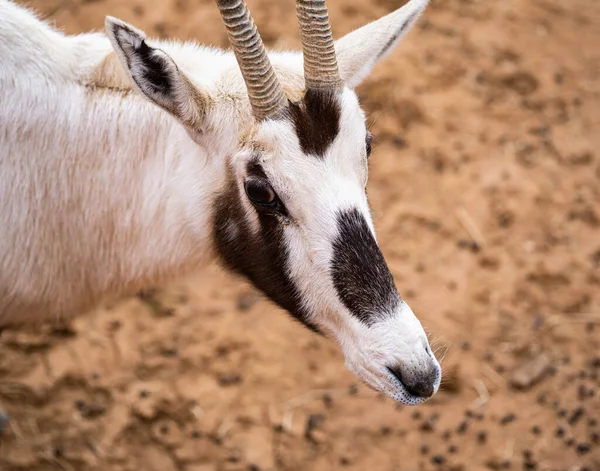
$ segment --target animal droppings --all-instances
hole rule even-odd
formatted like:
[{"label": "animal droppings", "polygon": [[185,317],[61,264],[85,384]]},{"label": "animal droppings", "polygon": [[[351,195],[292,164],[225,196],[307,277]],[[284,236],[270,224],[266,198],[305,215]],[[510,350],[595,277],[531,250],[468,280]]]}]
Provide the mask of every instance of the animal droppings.
[{"label": "animal droppings", "polygon": [[[423,325],[444,372],[439,392],[425,403],[396,410],[397,402],[372,391],[344,368],[345,356],[335,341],[307,331],[247,283],[217,267],[172,287],[161,287],[71,321],[25,332],[30,339],[21,339],[11,327],[0,332],[0,417],[0,470],[201,471],[600,471],[600,224],[600,135],[591,125],[600,122],[599,48],[591,46],[600,28],[599,0],[511,2],[473,0],[431,1],[406,37],[407,46],[377,67],[376,76],[355,88],[376,141],[369,164],[368,192],[377,239],[400,292]],[[65,1],[15,0],[35,6],[61,29],[78,32],[88,24],[103,25],[105,14],[133,15],[150,36],[158,32],[230,48],[214,2],[179,0],[169,2],[100,0]],[[324,192],[316,207],[297,198],[295,175],[280,180],[269,163],[290,159],[268,141],[268,134],[284,131],[282,144],[290,145],[285,117],[266,124],[267,136],[255,122],[245,131],[250,145],[291,213],[328,210],[329,197]],[[300,46],[294,4],[258,0],[249,5],[267,46]],[[366,0],[327,2],[336,37],[410,0]],[[194,176],[230,160],[198,162],[185,152],[156,166],[146,159],[133,159],[135,171],[146,177],[174,162],[179,169],[181,196],[203,193]],[[103,93],[124,104],[115,118],[124,120],[140,93],[84,89],[78,81],[75,94],[63,104],[74,112],[79,101]],[[361,116],[349,115],[361,128],[343,158],[345,164],[366,166]],[[174,147],[188,140],[187,130],[152,103],[144,104],[157,123],[171,120]],[[540,87],[526,96],[505,84],[506,78],[531,73]],[[17,135],[26,138],[50,134],[15,121],[13,132],[0,138],[0,146]],[[315,172],[315,189],[320,166],[330,173],[337,164],[331,157],[305,159],[304,170]],[[243,93],[242,81],[232,95],[216,89],[234,118],[214,123],[235,124],[234,103]],[[483,237],[474,237],[451,213],[462,205]],[[114,182],[133,183],[126,172],[114,175],[115,167],[97,159],[88,170],[113,171]],[[277,75],[295,77],[302,88],[302,67],[290,68],[287,59],[278,64]],[[176,235],[178,251],[190,241],[202,217]],[[116,127],[106,137],[106,148],[123,129],[132,146],[145,135]],[[530,363],[547,355],[552,363],[539,378]],[[277,248],[274,240],[264,258],[246,268],[262,271]],[[110,273],[75,267],[94,284]],[[84,200],[92,196],[93,178],[76,182]],[[181,68],[189,74],[204,74],[205,64],[192,61]],[[249,220],[251,232],[270,219],[264,210]],[[89,233],[107,237],[111,225],[90,224]],[[196,201],[189,215],[212,208],[212,201]],[[34,104],[49,94],[23,86]],[[309,222],[299,217],[281,230],[294,231]],[[139,200],[145,207],[161,201],[161,192]],[[144,250],[166,260],[170,254],[148,244]],[[179,214],[177,198],[166,213],[168,223]],[[31,76],[46,83],[36,60],[22,62],[40,72]],[[223,75],[230,83],[240,73],[229,50],[233,73]],[[240,195],[243,211],[251,210],[241,180]],[[353,352],[354,333],[347,331],[345,353]],[[110,44],[106,44],[80,64],[91,64]],[[115,194],[102,203],[111,207],[126,195]],[[320,272],[308,270],[306,291]],[[329,288],[317,286],[321,294],[312,300],[319,304]],[[363,332],[379,330],[352,319]],[[310,417],[321,413],[326,421],[316,425]],[[245,228],[229,221],[227,233]],[[410,118],[411,108],[420,109],[421,119]],[[161,154],[152,139],[143,146]],[[292,87],[284,91],[293,100],[299,99]],[[114,52],[107,59],[121,69]],[[6,114],[12,123],[15,110],[9,107]],[[130,207],[133,219],[144,214]],[[280,278],[264,279],[277,287]],[[194,86],[206,83],[189,76]],[[161,315],[170,306],[174,316]],[[510,412],[517,418],[503,424]],[[65,165],[77,158],[66,154]],[[343,321],[345,312],[331,314]],[[82,126],[75,118],[67,126]]]},{"label": "animal droppings", "polygon": [[459,434],[464,434],[468,428],[469,423],[467,422],[469,421],[463,420],[458,426],[456,432]]},{"label": "animal droppings", "polygon": [[584,415],[584,411],[583,407],[577,407],[572,413],[567,422],[571,425],[575,425],[583,416]]},{"label": "animal droppings", "polygon": [[224,374],[219,374],[217,377],[219,384],[224,387],[235,385],[241,382],[242,380],[242,376],[238,373],[222,373]]},{"label": "animal droppings", "polygon": [[506,425],[516,420],[516,415],[513,413],[509,413],[501,418],[500,423],[502,425]]},{"label": "animal droppings", "polygon": [[591,449],[590,445],[587,443],[579,443],[576,448],[576,452],[580,455],[584,455],[588,453]]},{"label": "animal droppings", "polygon": [[322,399],[323,403],[326,408],[331,408],[333,405],[334,400],[332,395],[328,393],[324,393],[322,397]]}]

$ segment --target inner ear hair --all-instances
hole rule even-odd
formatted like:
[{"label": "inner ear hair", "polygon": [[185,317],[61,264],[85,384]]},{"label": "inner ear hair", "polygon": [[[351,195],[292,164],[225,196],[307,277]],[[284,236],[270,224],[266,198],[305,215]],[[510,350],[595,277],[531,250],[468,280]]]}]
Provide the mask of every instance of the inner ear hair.
[{"label": "inner ear hair", "polygon": [[161,49],[150,46],[146,41],[145,33],[117,19],[106,17],[106,28],[107,34],[123,67],[135,86],[145,97],[165,110],[181,121],[185,125],[196,131],[200,131],[209,102],[207,96],[191,83],[190,79],[181,71],[170,56]]}]

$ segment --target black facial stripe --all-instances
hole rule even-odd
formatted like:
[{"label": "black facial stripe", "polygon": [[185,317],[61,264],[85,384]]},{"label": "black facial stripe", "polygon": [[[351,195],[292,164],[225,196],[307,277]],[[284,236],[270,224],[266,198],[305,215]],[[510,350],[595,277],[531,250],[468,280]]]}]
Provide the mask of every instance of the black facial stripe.
[{"label": "black facial stripe", "polygon": [[308,89],[301,103],[290,103],[288,111],[293,122],[302,150],[306,154],[310,154],[322,157],[339,132],[339,124],[341,113],[338,93],[331,91],[327,91]]},{"label": "black facial stripe", "polygon": [[351,313],[367,325],[372,325],[383,316],[395,312],[401,303],[401,299],[396,289],[393,278],[386,264],[382,254],[362,214],[357,209],[353,209],[339,213],[337,219],[338,235],[333,244],[333,257],[331,271],[334,285],[342,302]]},{"label": "black facial stripe", "polygon": [[278,217],[257,211],[261,228],[257,233],[253,233],[247,220],[241,198],[247,198],[238,189],[233,172],[229,172],[229,180],[226,186],[227,190],[215,198],[213,211],[214,231],[216,248],[226,266],[234,272],[244,276],[276,303],[313,331],[319,332],[318,328],[308,320],[308,314],[302,306],[300,295],[297,288],[287,274],[288,254],[283,238],[283,228]]}]

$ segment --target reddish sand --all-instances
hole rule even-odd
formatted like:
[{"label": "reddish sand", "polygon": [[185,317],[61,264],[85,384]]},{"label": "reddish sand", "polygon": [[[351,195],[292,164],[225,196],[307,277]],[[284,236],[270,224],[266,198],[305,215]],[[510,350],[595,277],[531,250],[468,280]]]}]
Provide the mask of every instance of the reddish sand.
[{"label": "reddish sand", "polygon": [[[398,408],[367,390],[345,369],[341,353],[332,343],[309,332],[240,281],[212,266],[194,277],[160,289],[146,299],[133,298],[82,317],[66,326],[47,325],[37,330],[4,331],[0,337],[0,401],[11,419],[0,438],[0,467],[3,471],[78,470],[120,471],[351,470],[600,470],[600,194],[600,1],[504,0],[434,0],[418,26],[358,90],[376,138],[370,169],[369,193],[380,243],[401,292],[444,351],[445,389],[424,406]],[[226,35],[212,0],[77,0],[30,0],[69,34],[102,27],[104,15],[118,16],[153,34],[227,46]],[[292,0],[248,0],[266,43],[277,48],[300,47]],[[388,0],[329,1],[335,37],[398,7],[403,2]],[[511,384],[530,360],[551,365],[536,384],[522,391]]]}]

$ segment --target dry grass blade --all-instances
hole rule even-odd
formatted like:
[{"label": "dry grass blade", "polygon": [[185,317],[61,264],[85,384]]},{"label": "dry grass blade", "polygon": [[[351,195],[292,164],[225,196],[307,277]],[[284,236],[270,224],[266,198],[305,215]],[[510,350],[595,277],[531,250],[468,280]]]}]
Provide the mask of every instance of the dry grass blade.
[{"label": "dry grass blade", "polygon": [[483,234],[475,223],[473,219],[469,214],[465,208],[461,206],[456,211],[456,215],[459,221],[471,239],[482,249],[485,245],[485,240]]}]

